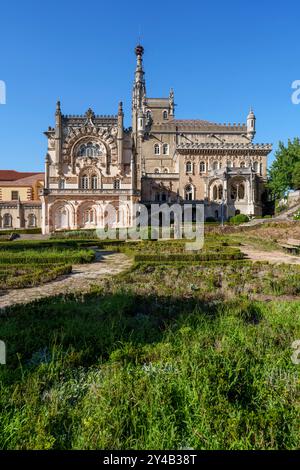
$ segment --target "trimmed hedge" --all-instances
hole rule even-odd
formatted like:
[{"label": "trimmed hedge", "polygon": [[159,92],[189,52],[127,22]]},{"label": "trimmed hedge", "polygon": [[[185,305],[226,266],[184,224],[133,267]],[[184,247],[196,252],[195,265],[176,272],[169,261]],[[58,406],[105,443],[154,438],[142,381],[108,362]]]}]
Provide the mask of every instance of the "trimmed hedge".
[{"label": "trimmed hedge", "polygon": [[171,262],[196,262],[200,261],[233,260],[240,260],[244,258],[244,254],[239,251],[228,251],[226,252],[219,252],[217,253],[213,252],[209,252],[201,254],[175,253],[177,254],[159,254],[161,255],[153,254],[145,254],[143,255],[139,254],[135,254],[134,257],[135,262],[162,262],[166,263]]},{"label": "trimmed hedge", "polygon": [[65,262],[77,264],[90,263],[95,259],[95,255],[94,251],[90,250],[73,252],[69,251],[65,251],[61,253],[57,252],[36,252],[28,250],[29,251],[17,252],[18,253],[5,251],[1,253],[0,260],[0,264],[35,264],[33,263],[53,264]]},{"label": "trimmed hedge", "polygon": [[29,229],[20,229],[0,230],[0,235],[10,235],[14,233],[21,234],[40,234],[42,233],[41,228],[35,228]]},{"label": "trimmed hedge", "polygon": [[[5,289],[20,288],[31,287],[54,280],[58,277],[64,275],[72,273],[72,265],[68,264],[62,265],[57,265],[42,267],[39,265],[38,269],[36,266],[26,265],[21,267],[14,266],[14,270],[8,269],[12,267],[7,265],[8,270],[4,274],[4,272],[0,270],[0,288]],[[17,274],[21,271],[26,271],[19,275]]]},{"label": "trimmed hedge", "polygon": [[238,225],[239,224],[249,222],[249,220],[250,220],[248,216],[244,214],[238,214],[230,218],[230,224]]}]

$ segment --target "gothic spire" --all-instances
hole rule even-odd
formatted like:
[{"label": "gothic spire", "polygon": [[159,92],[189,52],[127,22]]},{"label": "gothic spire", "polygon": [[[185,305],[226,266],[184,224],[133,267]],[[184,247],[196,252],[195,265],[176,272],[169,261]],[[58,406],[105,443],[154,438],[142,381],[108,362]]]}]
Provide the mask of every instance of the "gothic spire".
[{"label": "gothic spire", "polygon": [[136,45],[135,52],[137,59],[135,74],[134,86],[133,91],[133,108],[137,109],[141,109],[146,93],[146,89],[144,75],[143,65],[142,58],[144,51],[143,45]]}]

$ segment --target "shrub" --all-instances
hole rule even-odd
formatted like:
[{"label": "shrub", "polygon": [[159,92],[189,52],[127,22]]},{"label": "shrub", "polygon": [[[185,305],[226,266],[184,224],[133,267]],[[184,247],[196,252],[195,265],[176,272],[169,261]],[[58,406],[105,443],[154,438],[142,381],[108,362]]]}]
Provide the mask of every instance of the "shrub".
[{"label": "shrub", "polygon": [[300,220],[300,211],[299,211],[293,216],[293,220]]},{"label": "shrub", "polygon": [[249,217],[247,215],[243,214],[238,214],[230,218],[230,224],[239,225],[237,224],[245,223],[249,221]]},{"label": "shrub", "polygon": [[21,229],[5,230],[1,230],[0,233],[2,235],[9,235],[13,233],[24,234],[40,234],[42,233],[41,228],[33,228],[29,229]]},{"label": "shrub", "polygon": [[213,217],[209,217],[211,216],[207,217],[206,216],[205,222],[212,223],[213,222],[217,222],[215,218]]}]

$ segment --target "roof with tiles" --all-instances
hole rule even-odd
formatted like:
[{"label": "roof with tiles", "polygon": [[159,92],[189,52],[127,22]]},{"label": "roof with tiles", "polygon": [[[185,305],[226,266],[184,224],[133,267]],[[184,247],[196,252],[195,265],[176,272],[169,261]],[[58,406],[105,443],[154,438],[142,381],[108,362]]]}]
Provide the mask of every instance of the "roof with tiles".
[{"label": "roof with tiles", "polygon": [[[0,170],[0,186],[30,186],[34,184],[38,181],[44,180],[44,173],[33,173],[27,172],[21,173],[11,170],[5,171],[7,170]],[[13,174],[17,173],[17,177]]]},{"label": "roof with tiles", "polygon": [[170,119],[169,121],[165,121],[161,123],[153,123],[153,128],[168,129],[176,129],[180,131],[186,130],[184,131],[217,132],[232,132],[245,133],[247,132],[247,128],[246,124],[226,123],[216,123],[205,120],[179,119]]},{"label": "roof with tiles", "polygon": [[177,150],[208,150],[212,149],[229,150],[263,150],[268,152],[272,150],[272,144],[262,144],[256,143],[258,144],[248,143],[185,143],[177,146]]},{"label": "roof with tiles", "polygon": [[13,170],[0,170],[0,181],[14,181],[24,178],[28,177],[39,174],[41,173],[33,172],[20,172]]}]

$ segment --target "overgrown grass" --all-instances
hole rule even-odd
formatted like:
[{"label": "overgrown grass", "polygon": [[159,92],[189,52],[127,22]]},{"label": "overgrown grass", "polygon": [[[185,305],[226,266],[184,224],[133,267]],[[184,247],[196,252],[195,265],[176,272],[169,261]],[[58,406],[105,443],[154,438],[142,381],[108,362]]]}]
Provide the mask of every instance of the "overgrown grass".
[{"label": "overgrown grass", "polygon": [[94,293],[84,298],[70,298],[47,301],[12,309],[1,322],[0,337],[6,340],[8,347],[8,366],[0,368],[1,386],[0,446],[4,449],[178,449],[187,447],[197,449],[293,449],[299,447],[299,412],[297,405],[299,390],[296,381],[297,368],[290,360],[291,344],[300,334],[299,314],[300,303],[274,303],[267,305],[240,299],[226,303],[206,304],[191,298],[185,300],[174,297],[139,296],[134,293],[117,292],[109,294]]}]

